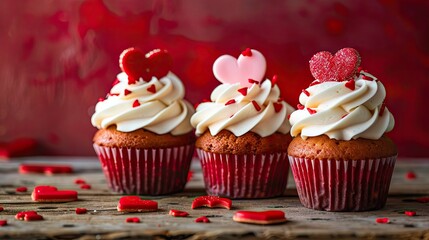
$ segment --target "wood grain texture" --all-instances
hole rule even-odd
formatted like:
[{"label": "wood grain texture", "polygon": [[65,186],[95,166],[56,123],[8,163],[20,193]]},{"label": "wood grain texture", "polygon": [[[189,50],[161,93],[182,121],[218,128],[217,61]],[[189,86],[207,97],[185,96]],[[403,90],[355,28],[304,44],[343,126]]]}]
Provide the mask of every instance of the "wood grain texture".
[{"label": "wood grain texture", "polygon": [[[156,200],[160,208],[158,212],[138,213],[120,213],[115,209],[121,195],[111,193],[108,189],[98,163],[94,158],[68,160],[64,159],[41,158],[33,159],[28,158],[0,163],[0,206],[4,207],[4,211],[0,212],[0,219],[8,220],[8,225],[0,228],[0,238],[37,239],[183,239],[217,239],[221,238],[234,239],[266,239],[289,238],[300,239],[304,238],[319,239],[335,237],[369,239],[379,238],[396,239],[429,239],[429,203],[418,203],[414,199],[424,196],[429,196],[429,162],[410,161],[397,163],[386,207],[378,211],[351,213],[336,213],[311,210],[302,207],[296,195],[292,178],[290,178],[288,190],[284,197],[259,200],[233,200],[233,210],[228,210],[220,208],[212,209],[207,208],[191,209],[192,200],[197,196],[204,195],[202,177],[198,161],[194,162],[192,168],[194,173],[184,192],[173,195],[141,198]],[[233,213],[238,210],[247,210],[260,211],[273,209],[285,211],[288,222],[284,224],[267,226],[243,224],[232,221]],[[30,195],[34,186],[44,184],[56,185],[59,189],[70,189],[79,191],[79,202],[45,204],[32,202]],[[16,170],[22,161],[67,163],[73,166],[75,174],[49,176],[34,174],[21,175]],[[45,221],[26,222],[13,219],[17,212],[35,210],[44,217]],[[188,211],[189,217],[179,218],[168,215],[170,209]],[[93,187],[89,190],[80,189],[74,180],[78,178],[83,179]],[[194,218],[207,215],[212,223],[195,223]],[[386,217],[390,219],[390,224],[376,224],[375,218]],[[142,223],[125,223],[127,217],[139,217]],[[407,180],[405,176],[410,169],[416,173],[417,179]],[[75,208],[87,208],[89,213],[80,215],[75,214]],[[18,193],[14,190],[20,186],[28,186],[28,192]],[[405,210],[413,210],[417,212],[417,216],[409,217],[404,214]]]}]

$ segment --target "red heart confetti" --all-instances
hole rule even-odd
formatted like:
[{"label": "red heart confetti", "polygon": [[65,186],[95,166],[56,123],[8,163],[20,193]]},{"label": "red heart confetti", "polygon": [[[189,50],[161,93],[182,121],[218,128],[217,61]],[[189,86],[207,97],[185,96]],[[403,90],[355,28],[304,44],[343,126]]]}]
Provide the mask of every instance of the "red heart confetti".
[{"label": "red heart confetti", "polygon": [[225,103],[225,106],[229,106],[228,105],[236,103],[235,99],[232,99],[228,101]]},{"label": "red heart confetti", "polygon": [[21,164],[19,167],[19,173],[21,174],[36,173],[42,173],[47,175],[58,174],[68,174],[73,172],[73,168],[71,166],[67,165],[58,165],[30,164]]},{"label": "red heart confetti", "polygon": [[281,103],[273,103],[274,109],[276,113],[280,112],[283,106]]},{"label": "red heart confetti", "polygon": [[191,208],[193,209],[201,207],[207,207],[212,208],[219,207],[229,209],[231,209],[232,203],[232,201],[231,200],[227,198],[223,198],[216,196],[201,196],[199,197],[198,197],[193,200]]},{"label": "red heart confetti", "polygon": [[56,187],[52,186],[36,186],[33,191],[31,196],[33,201],[40,202],[66,202],[75,201],[78,199],[78,195],[76,191],[70,190],[58,190]]},{"label": "red heart confetti", "polygon": [[79,179],[75,179],[74,183],[79,185],[82,184],[86,184],[86,181],[82,179],[78,178]]},{"label": "red heart confetti", "polygon": [[237,91],[243,95],[244,96],[248,95],[247,94],[247,92],[248,88],[246,87],[242,88],[241,88],[237,90]]},{"label": "red heart confetti", "polygon": [[148,200],[144,200],[137,196],[127,196],[120,198],[120,199],[117,206],[117,210],[121,212],[142,212],[157,211],[158,209],[158,204],[156,201]]},{"label": "red heart confetti", "polygon": [[133,92],[127,89],[125,89],[124,92],[124,96],[126,96],[132,93]]},{"label": "red heart confetti", "polygon": [[86,214],[87,213],[87,209],[85,208],[76,208],[75,211],[76,214]]},{"label": "red heart confetti", "polygon": [[147,91],[153,93],[153,94],[157,92],[156,88],[154,84],[153,84],[147,88]]},{"label": "red heart confetti", "polygon": [[7,220],[0,220],[0,226],[2,226],[2,227],[7,225]]},{"label": "red heart confetti", "polygon": [[126,219],[126,222],[129,223],[140,223],[140,219],[137,217],[130,217]]},{"label": "red heart confetti", "polygon": [[252,79],[248,79],[248,82],[252,84],[259,84],[259,81]]},{"label": "red heart confetti", "polygon": [[87,190],[91,189],[91,185],[87,184],[83,184],[79,187],[82,189],[86,189]]},{"label": "red heart confetti", "polygon": [[254,100],[252,100],[252,103],[255,109],[259,112],[261,109],[261,108],[258,103]]},{"label": "red heart confetti", "polygon": [[152,77],[156,77],[159,79],[167,74],[170,70],[172,66],[172,59],[169,53],[165,50],[156,49],[150,52],[145,55],[142,51],[136,48],[128,48],[121,53],[119,61],[120,68],[128,75],[129,79],[129,84],[134,84],[141,78],[145,81],[150,81]]},{"label": "red heart confetti", "polygon": [[278,75],[273,75],[272,80],[271,78],[272,86],[274,86],[278,81]]},{"label": "red heart confetti", "polygon": [[297,109],[302,110],[305,108],[302,104],[297,104]]},{"label": "red heart confetti", "polygon": [[389,218],[376,218],[376,223],[385,224],[389,223],[390,222]]},{"label": "red heart confetti", "polygon": [[43,220],[43,216],[39,215],[36,211],[23,211],[25,212],[20,212],[15,215],[15,217],[17,220],[26,221],[36,221]]},{"label": "red heart confetti", "polygon": [[416,179],[417,176],[416,175],[413,171],[409,171],[407,172],[405,177],[407,178],[405,179],[412,180]]},{"label": "red heart confetti", "polygon": [[196,224],[197,223],[210,223],[210,221],[206,216],[202,216],[195,219]]},{"label": "red heart confetti", "polygon": [[272,210],[268,211],[260,211],[262,212],[254,211],[239,211],[235,212],[233,216],[233,220],[237,222],[268,225],[269,224],[276,224],[285,222],[288,220],[285,218],[285,214],[283,211],[277,210]]},{"label": "red heart confetti", "polygon": [[252,53],[250,48],[246,48],[241,54],[244,56],[250,57],[251,55],[252,57]]},{"label": "red heart confetti", "polygon": [[190,214],[187,212],[174,209],[172,209],[169,211],[169,215],[176,217],[186,217]]},{"label": "red heart confetti", "polygon": [[133,103],[132,107],[134,108],[140,106],[140,104],[138,100],[136,99]]},{"label": "red heart confetti", "polygon": [[27,192],[28,188],[27,190],[27,187],[23,186],[19,187],[16,188],[16,192]]},{"label": "red heart confetti", "polygon": [[354,89],[355,91],[355,81],[352,79],[350,80],[345,83],[345,87],[346,87],[353,91]]},{"label": "red heart confetti", "polygon": [[318,53],[313,56],[309,62],[310,64],[310,70],[314,78],[320,81],[342,81],[347,80],[354,76],[356,73],[361,61],[359,54],[355,49],[351,48],[344,48],[337,52],[334,56],[329,52],[323,51]]},{"label": "red heart confetti", "polygon": [[414,211],[405,211],[404,214],[408,216],[416,216],[416,212]]},{"label": "red heart confetti", "polygon": [[313,109],[309,108],[307,108],[307,111],[312,115],[316,113],[317,113],[317,111]]},{"label": "red heart confetti", "polygon": [[0,206],[0,212],[4,211],[4,208]]}]

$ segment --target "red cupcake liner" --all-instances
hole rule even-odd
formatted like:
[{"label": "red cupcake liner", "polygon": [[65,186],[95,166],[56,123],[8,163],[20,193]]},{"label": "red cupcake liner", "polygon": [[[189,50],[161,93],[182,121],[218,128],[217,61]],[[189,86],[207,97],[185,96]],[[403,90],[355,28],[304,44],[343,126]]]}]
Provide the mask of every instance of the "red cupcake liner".
[{"label": "red cupcake liner", "polygon": [[188,173],[193,154],[194,146],[193,144],[178,147],[158,149],[144,149],[128,148],[104,147],[93,144],[94,148],[100,160],[104,174],[111,189],[116,192],[124,194],[153,195],[160,195],[178,192],[183,190],[187,181]]},{"label": "red cupcake liner", "polygon": [[254,155],[252,154],[242,155],[210,153],[197,148],[197,153],[201,161],[205,186],[206,190],[209,195],[222,196],[232,198],[265,198],[278,196],[282,195],[285,191],[287,183],[289,167],[289,163],[287,159],[287,153],[260,154]]},{"label": "red cupcake liner", "polygon": [[358,160],[325,160],[302,158],[289,156],[290,163],[300,201],[306,207],[311,209],[331,211],[363,211],[380,209],[385,205],[396,158],[396,156],[376,159]]}]

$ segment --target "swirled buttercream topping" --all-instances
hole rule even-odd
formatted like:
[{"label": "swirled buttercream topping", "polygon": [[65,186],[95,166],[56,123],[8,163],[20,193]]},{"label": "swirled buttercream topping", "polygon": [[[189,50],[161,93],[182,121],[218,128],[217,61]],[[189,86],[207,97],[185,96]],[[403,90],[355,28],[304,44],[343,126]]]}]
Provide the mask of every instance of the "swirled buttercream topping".
[{"label": "swirled buttercream topping", "polygon": [[300,94],[299,100],[301,108],[291,114],[290,121],[292,125],[291,132],[291,136],[296,136],[301,135],[302,138],[317,136],[325,134],[331,138],[339,140],[347,140],[360,138],[373,139],[379,139],[384,133],[393,129],[395,120],[393,116],[383,103],[386,95],[386,92],[383,84],[370,74],[362,71],[360,75],[349,81],[327,81],[311,85]]},{"label": "swirled buttercream topping", "polygon": [[204,102],[199,105],[196,112],[191,119],[191,123],[196,129],[196,134],[200,135],[209,130],[213,136],[223,130],[228,130],[236,136],[240,136],[248,132],[252,132],[256,133],[262,137],[268,136],[276,132],[285,134],[289,132],[290,126],[287,116],[294,110],[291,106],[284,101],[279,101],[280,91],[277,85],[273,85],[271,81],[266,80],[259,84],[255,83],[248,87],[244,87],[238,83],[232,84],[226,83],[222,84],[215,88],[211,95],[211,102]]},{"label": "swirled buttercream topping", "polygon": [[159,134],[171,133],[173,135],[179,135],[187,133],[191,131],[190,118],[194,112],[192,105],[187,101],[183,99],[185,93],[184,86],[177,76],[170,72],[166,76],[158,79],[154,75],[151,80],[147,82],[140,80],[134,84],[128,84],[128,75],[123,72],[117,76],[118,82],[111,90],[106,99],[97,103],[94,114],[91,119],[92,125],[100,129],[115,125],[117,130],[123,132],[130,132],[141,128]]}]

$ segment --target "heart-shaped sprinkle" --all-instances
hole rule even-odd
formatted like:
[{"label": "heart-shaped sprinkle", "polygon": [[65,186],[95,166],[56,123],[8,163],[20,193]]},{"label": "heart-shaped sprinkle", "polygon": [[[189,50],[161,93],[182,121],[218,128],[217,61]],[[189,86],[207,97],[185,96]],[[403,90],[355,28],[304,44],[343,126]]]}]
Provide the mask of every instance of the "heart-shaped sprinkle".
[{"label": "heart-shaped sprinkle", "polygon": [[196,224],[197,223],[210,223],[210,221],[206,216],[202,216],[195,219]]},{"label": "heart-shaped sprinkle", "polygon": [[266,61],[263,55],[259,51],[252,49],[251,52],[252,56],[245,56],[241,54],[238,59],[235,58],[229,55],[222,55],[214,62],[213,67],[213,72],[215,76],[220,82],[229,84],[240,83],[244,87],[249,87],[253,84],[249,82],[249,78],[250,79],[261,82],[265,74],[266,68]]},{"label": "heart-shaped sprinkle", "polygon": [[127,218],[126,221],[128,223],[140,223],[140,219],[137,217],[129,217],[131,218]]},{"label": "heart-shaped sprinkle", "polygon": [[82,184],[86,184],[86,181],[83,179],[78,178],[76,179],[75,179],[74,183],[79,185]]},{"label": "heart-shaped sprinkle", "polygon": [[129,79],[128,84],[134,84],[141,78],[145,81],[150,81],[153,76],[159,79],[165,76],[170,70],[172,66],[172,59],[169,53],[165,50],[156,49],[146,54],[145,54],[140,50],[136,48],[128,48],[121,53],[119,61],[120,68],[128,75]]},{"label": "heart-shaped sprinkle", "polygon": [[287,220],[283,211],[277,210],[272,210],[268,211],[260,211],[262,212],[254,211],[239,211],[235,212],[233,216],[233,220],[237,222],[247,223],[258,224],[276,224],[286,222]]},{"label": "heart-shaped sprinkle", "polygon": [[404,214],[408,216],[416,216],[416,211],[405,211]]},{"label": "heart-shaped sprinkle", "polygon": [[237,90],[237,91],[243,95],[244,96],[248,95],[247,94],[247,92],[248,88],[246,87],[242,88],[241,88]]},{"label": "heart-shaped sprinkle", "polygon": [[355,91],[355,81],[352,79],[350,80],[345,83],[345,87],[346,87],[353,91],[354,89]]},{"label": "heart-shaped sprinkle", "polygon": [[262,109],[261,108],[258,103],[254,100],[252,100],[252,103],[255,108],[258,112]]},{"label": "heart-shaped sprinkle", "polygon": [[324,51],[318,53],[313,56],[309,62],[310,64],[310,70],[314,78],[320,81],[342,81],[347,80],[354,76],[356,73],[361,61],[359,54],[355,49],[351,48],[343,48],[337,52],[334,56],[329,52]]},{"label": "heart-shaped sprinkle", "polygon": [[117,210],[121,212],[142,212],[157,211],[158,209],[158,203],[154,201],[150,200],[144,200],[137,196],[127,196],[120,198],[120,199],[117,206]]},{"label": "heart-shaped sprinkle", "polygon": [[273,103],[274,109],[276,113],[280,112],[283,106],[281,103]]},{"label": "heart-shaped sprinkle", "polygon": [[277,83],[278,79],[278,75],[273,75],[272,80],[271,78],[272,86],[273,86]]},{"label": "heart-shaped sprinkle", "polygon": [[27,190],[27,187],[23,186],[16,188],[16,192],[27,192],[28,188]]},{"label": "heart-shaped sprinkle", "polygon": [[409,171],[407,172],[405,177],[407,178],[405,179],[412,180],[413,180],[417,178],[416,174],[412,171]]},{"label": "heart-shaped sprinkle", "polygon": [[176,217],[186,217],[190,214],[187,212],[174,209],[172,209],[169,211],[169,215]]},{"label": "heart-shaped sprinkle", "polygon": [[83,184],[79,187],[82,189],[86,189],[87,190],[91,189],[91,185],[87,184]]},{"label": "heart-shaped sprinkle", "polygon": [[150,85],[147,89],[147,91],[153,93],[153,94],[156,93],[156,88],[154,84]]},{"label": "heart-shaped sprinkle", "polygon": [[246,48],[241,54],[244,56],[251,57],[252,55],[252,53],[250,48]]},{"label": "heart-shaped sprinkle", "polygon": [[390,222],[389,219],[390,218],[376,218],[376,223],[385,224],[386,224]]},{"label": "heart-shaped sprinkle", "polygon": [[133,92],[127,89],[125,89],[124,92],[124,96],[126,96],[132,93]]},{"label": "heart-shaped sprinkle", "polygon": [[48,175],[55,174],[61,174],[72,173],[74,169],[70,166],[66,165],[47,165],[27,164],[21,164],[19,167],[19,173],[21,174],[36,173],[43,173]]},{"label": "heart-shaped sprinkle", "polygon": [[15,215],[15,217],[17,220],[24,221],[34,221],[43,220],[43,216],[39,215],[36,211],[23,211],[25,212],[20,212]]},{"label": "heart-shaped sprinkle", "polygon": [[259,84],[260,82],[253,79],[248,79],[248,82],[251,84]]},{"label": "heart-shaped sprinkle", "polygon": [[312,115],[316,113],[317,113],[317,111],[313,109],[309,108],[307,108],[307,111]]},{"label": "heart-shaped sprinkle", "polygon": [[225,106],[229,106],[228,105],[236,103],[235,99],[232,99],[228,100],[225,104]]},{"label": "heart-shaped sprinkle", "polygon": [[132,107],[134,108],[140,106],[140,104],[137,98],[133,103]]},{"label": "heart-shaped sprinkle", "polygon": [[36,186],[33,191],[31,196],[33,201],[40,202],[66,202],[75,201],[78,199],[78,195],[76,191],[70,190],[58,190],[56,187],[52,186]]},{"label": "heart-shaped sprinkle", "polygon": [[7,224],[7,220],[0,220],[0,226],[6,226]]},{"label": "heart-shaped sprinkle", "polygon": [[85,208],[76,208],[75,211],[76,214],[86,214],[87,213],[87,209]]},{"label": "heart-shaped sprinkle", "polygon": [[304,108],[305,107],[301,104],[297,104],[297,109],[299,110],[303,110]]},{"label": "heart-shaped sprinkle", "polygon": [[201,207],[207,207],[212,208],[219,207],[229,209],[231,209],[232,203],[232,201],[231,200],[227,198],[223,198],[216,196],[201,196],[199,197],[198,197],[193,200],[191,208],[193,209]]}]

